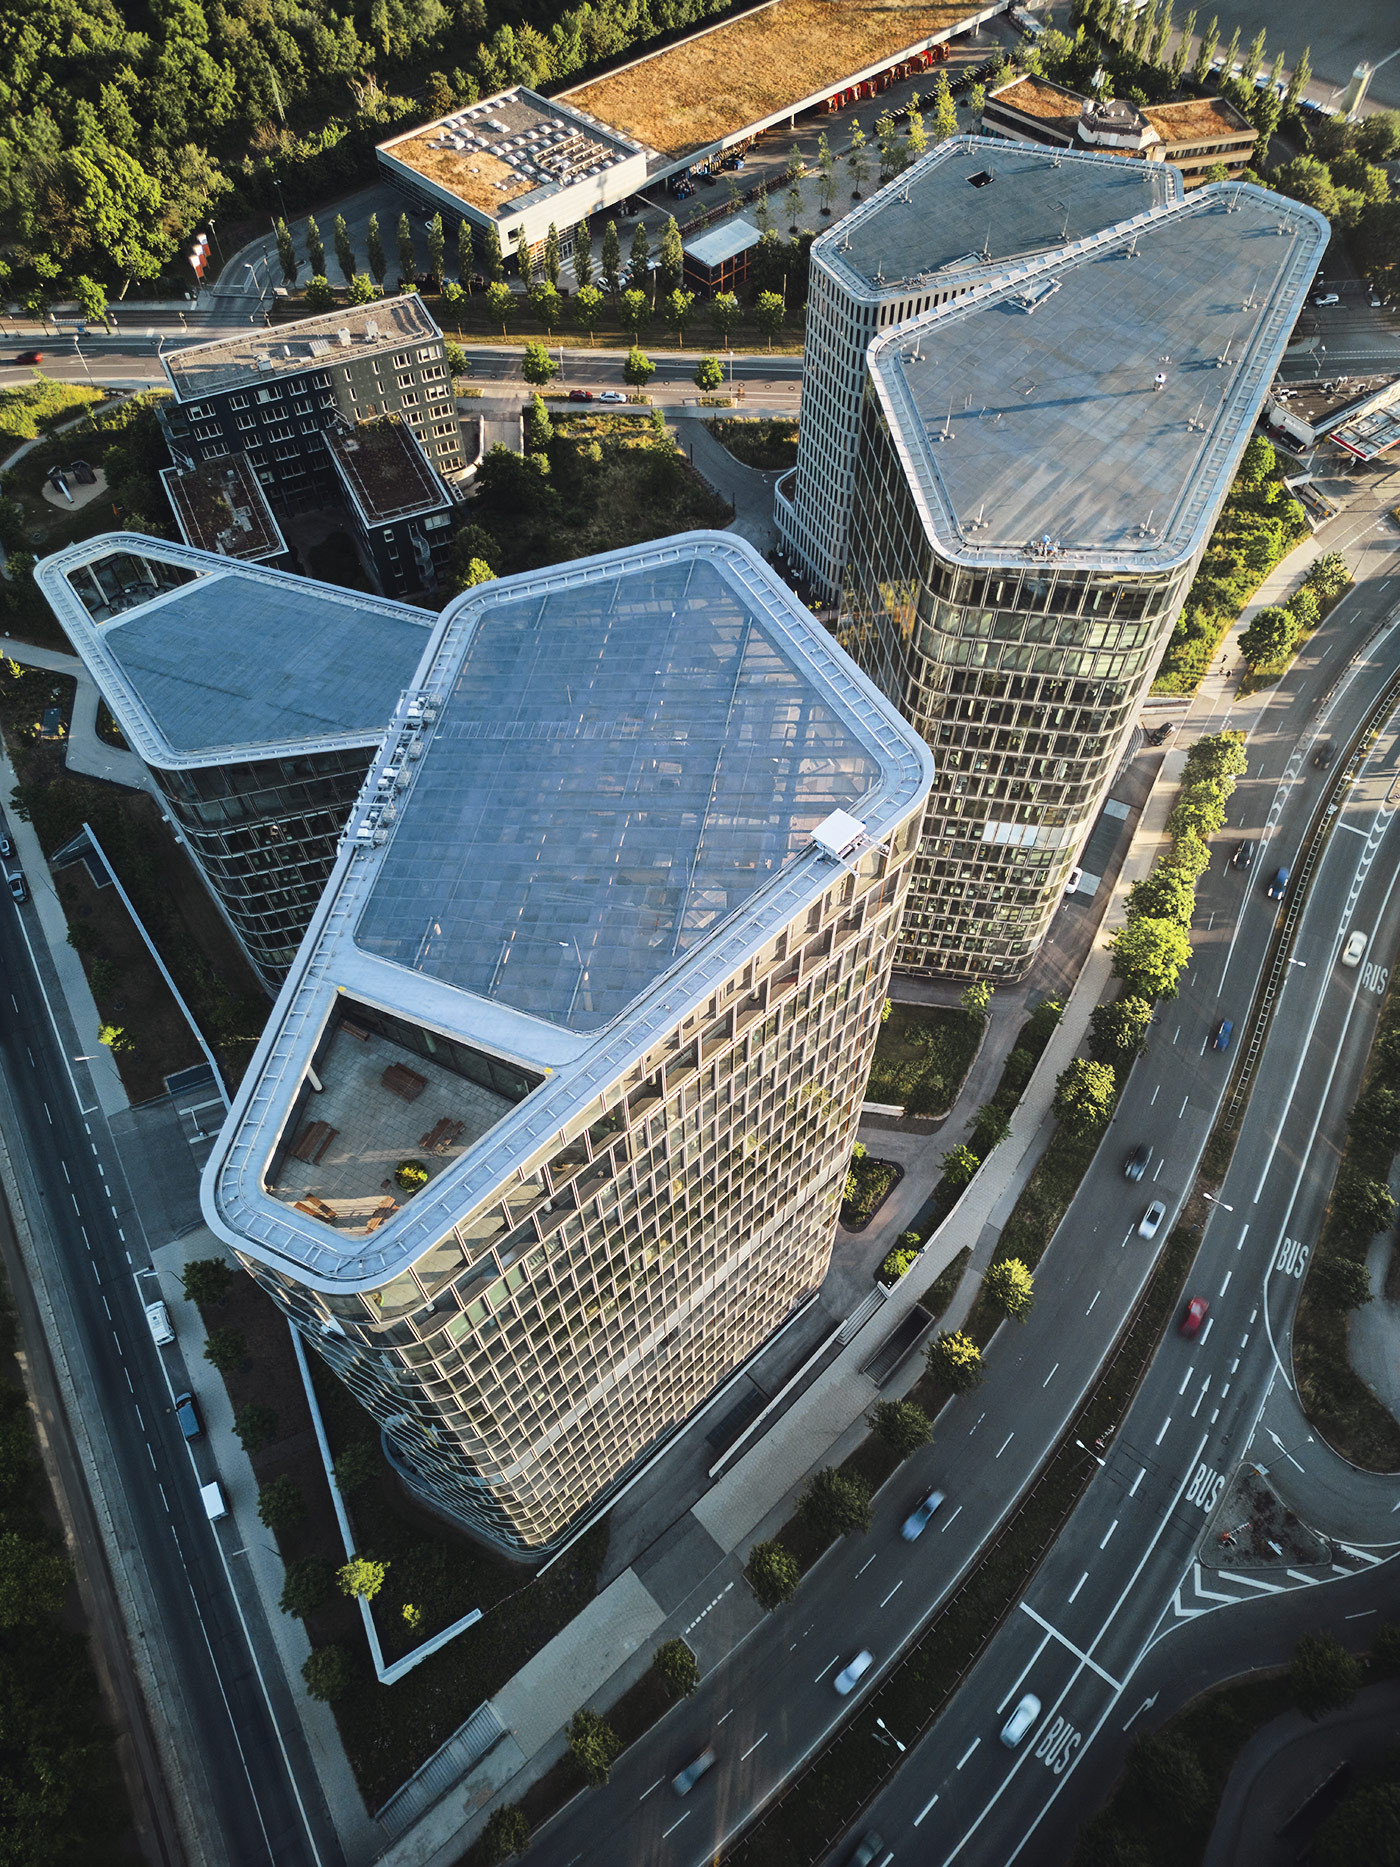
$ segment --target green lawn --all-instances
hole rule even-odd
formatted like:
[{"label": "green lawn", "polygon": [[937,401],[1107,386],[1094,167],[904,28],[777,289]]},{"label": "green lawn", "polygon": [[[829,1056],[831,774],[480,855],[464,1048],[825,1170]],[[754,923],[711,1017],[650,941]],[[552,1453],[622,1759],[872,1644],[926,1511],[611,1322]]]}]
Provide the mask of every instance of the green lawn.
[{"label": "green lawn", "polygon": [[56,380],[36,374],[35,381],[0,391],[0,436],[16,442],[34,438],[106,398],[104,391],[84,385]]},{"label": "green lawn", "polygon": [[867,1101],[905,1107],[907,1115],[944,1115],[955,1101],[979,1045],[983,1028],[982,1022],[959,1008],[894,1003],[878,1036],[875,1057],[865,1095]]}]

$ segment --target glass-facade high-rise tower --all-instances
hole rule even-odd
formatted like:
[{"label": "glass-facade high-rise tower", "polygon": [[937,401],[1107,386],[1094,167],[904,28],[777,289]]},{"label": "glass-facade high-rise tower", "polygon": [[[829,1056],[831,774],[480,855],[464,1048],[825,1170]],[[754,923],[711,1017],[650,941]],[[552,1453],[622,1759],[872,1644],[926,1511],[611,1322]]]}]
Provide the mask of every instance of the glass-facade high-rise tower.
[{"label": "glass-facade high-rise tower", "polygon": [[445,610],[367,777],[325,894],[205,1174],[206,1218],[381,1423],[391,1453],[409,1486],[501,1549],[528,1555],[556,1546],[816,1289],[824,1273],[932,769],[927,747],[745,544],[701,532],[477,587]]}]

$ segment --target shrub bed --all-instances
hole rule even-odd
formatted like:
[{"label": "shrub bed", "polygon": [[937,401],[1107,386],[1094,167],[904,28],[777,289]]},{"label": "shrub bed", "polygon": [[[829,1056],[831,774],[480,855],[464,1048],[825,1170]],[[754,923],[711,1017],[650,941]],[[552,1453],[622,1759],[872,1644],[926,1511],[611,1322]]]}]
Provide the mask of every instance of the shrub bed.
[{"label": "shrub bed", "polygon": [[713,437],[744,465],[765,471],[784,470],[796,464],[798,425],[796,418],[735,418],[708,420],[705,425]]},{"label": "shrub bed", "polygon": [[865,1097],[867,1101],[904,1107],[906,1114],[933,1117],[945,1115],[955,1102],[981,1041],[986,1021],[961,1008],[929,1006],[892,1002],[889,1013],[880,1028]]},{"label": "shrub bed", "polygon": [[847,1230],[855,1232],[863,1231],[875,1217],[881,1205],[903,1176],[904,1169],[898,1163],[870,1157],[858,1142],[847,1177],[845,1194],[840,1209],[840,1222]]}]

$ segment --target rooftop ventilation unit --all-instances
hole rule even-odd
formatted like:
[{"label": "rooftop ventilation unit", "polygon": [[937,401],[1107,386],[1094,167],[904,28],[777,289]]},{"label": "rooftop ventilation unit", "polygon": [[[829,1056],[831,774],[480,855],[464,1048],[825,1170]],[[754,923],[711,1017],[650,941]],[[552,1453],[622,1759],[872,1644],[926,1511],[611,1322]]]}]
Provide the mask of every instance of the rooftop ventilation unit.
[{"label": "rooftop ventilation unit", "polygon": [[348,347],[351,343],[351,333],[348,328],[342,327],[337,332],[336,342],[342,347]]},{"label": "rooftop ventilation unit", "polygon": [[812,841],[823,854],[836,861],[844,861],[867,839],[866,824],[838,808],[817,825],[812,834]]},{"label": "rooftop ventilation unit", "polygon": [[273,362],[271,357],[266,355],[259,355],[256,360],[258,369],[267,372],[271,372],[273,368]]},{"label": "rooftop ventilation unit", "polygon": [[365,325],[365,341],[370,342],[377,341],[380,335],[378,321],[374,318],[368,318]]}]

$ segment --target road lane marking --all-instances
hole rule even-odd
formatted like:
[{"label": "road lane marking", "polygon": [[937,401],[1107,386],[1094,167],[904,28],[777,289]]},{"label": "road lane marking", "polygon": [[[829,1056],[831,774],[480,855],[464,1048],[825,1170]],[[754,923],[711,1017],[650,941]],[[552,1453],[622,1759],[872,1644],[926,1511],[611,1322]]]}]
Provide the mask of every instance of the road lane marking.
[{"label": "road lane marking", "polygon": [[678,1821],[669,1828],[663,1832],[663,1839],[667,1838],[687,1819],[692,1811],[687,1811]]},{"label": "road lane marking", "polygon": [[1146,1699],[1130,1717],[1122,1728],[1125,1733],[1140,1714],[1156,1703],[1159,1693],[1154,1693],[1150,1698]]},{"label": "road lane marking", "polygon": [[956,1767],[960,1771],[971,1757],[980,1743],[981,1739],[979,1737],[974,1739],[972,1743],[959,1762]]},{"label": "road lane marking", "polygon": [[1222,1298],[1232,1278],[1233,1271],[1227,1271],[1224,1281],[1221,1286],[1219,1294]]},{"label": "road lane marking", "polygon": [[1160,1446],[1163,1439],[1171,1424],[1171,1416],[1167,1416],[1162,1425],[1156,1438],[1155,1445]]},{"label": "road lane marking", "polygon": [[946,1532],[952,1521],[960,1512],[963,1507],[960,1503],[955,1509],[942,1523],[940,1529],[940,1533]]},{"label": "road lane marking", "polygon": [[1204,1328],[1200,1337],[1200,1343],[1203,1346],[1207,1340],[1214,1323],[1215,1317],[1208,1317]]},{"label": "road lane marking", "polygon": [[740,1761],[745,1761],[757,1750],[766,1739],[769,1733],[765,1732],[746,1751],[741,1754]]},{"label": "road lane marking", "polygon": [[1203,1402],[1210,1387],[1210,1377],[1207,1377],[1191,1413],[1190,1417],[1195,1418],[1198,1411]]},{"label": "road lane marking", "polygon": [[1067,1598],[1068,1603],[1073,1603],[1077,1597],[1088,1577],[1088,1571],[1082,1573],[1080,1578]]},{"label": "road lane marking", "polygon": [[716,1721],[717,1727],[725,1722],[733,1713],[734,1708],[732,1706],[723,1716]]},{"label": "road lane marking", "polygon": [[1042,1384],[1042,1388],[1047,1387],[1050,1380],[1057,1371],[1060,1364],[1057,1362],[1052,1368]]},{"label": "road lane marking", "polygon": [[1342,1551],[1371,1566],[1377,1566],[1382,1559],[1370,1551],[1342,1543],[1337,1544]]},{"label": "road lane marking", "polygon": [[1290,1568],[1285,1573],[1293,1580],[1310,1585],[1317,1585],[1322,1578],[1310,1576],[1298,1570]]},{"label": "road lane marking", "polygon": [[1116,1530],[1119,1520],[1115,1519],[1110,1525],[1099,1546],[1101,1551],[1105,1548],[1107,1544]]},{"label": "road lane marking", "polygon": [[1280,1585],[1261,1580],[1240,1572],[1232,1572],[1232,1580],[1255,1588],[1265,1593],[1274,1593],[1283,1592]]},{"label": "road lane marking", "polygon": [[1008,1435],[995,1456],[998,1460],[1009,1444],[1010,1444],[1014,1436],[1014,1429]]},{"label": "road lane marking", "polygon": [[1134,1480],[1128,1494],[1131,1497],[1135,1495],[1145,1473],[1145,1468],[1141,1468]]},{"label": "road lane marking", "polygon": [[1179,1111],[1178,1120],[1181,1120],[1183,1117],[1189,1102],[1189,1096],[1183,1098],[1183,1102]]},{"label": "road lane marking", "polygon": [[917,1828],[930,1812],[939,1799],[938,1793],[935,1794],[914,1819],[913,1825]]},{"label": "road lane marking", "polygon": [[839,1658],[839,1654],[832,1658],[816,1677],[813,1683],[819,1683],[837,1662]]},{"label": "road lane marking", "polygon": [[1250,1224],[1246,1223],[1243,1228],[1238,1242],[1236,1247],[1237,1251],[1242,1249],[1247,1235],[1250,1228]]},{"label": "road lane marking", "polygon": [[638,1798],[639,1802],[644,1800],[657,1788],[665,1781],[664,1777],[657,1780],[645,1791]]},{"label": "road lane marking", "polygon": [[903,1584],[903,1578],[901,1578],[889,1592],[879,1605],[883,1608]]},{"label": "road lane marking", "polygon": [[1050,1639],[1050,1634],[1044,1633],[1039,1644],[997,1708],[997,1715],[1002,1715],[1018,1692],[1026,1677],[1038,1661]]},{"label": "road lane marking", "polygon": [[1057,1629],[1023,1601],[1020,1605],[1021,1611],[1025,1613],[1061,1644],[1081,1662],[1102,1679],[1115,1691],[1121,1690],[1120,1684],[1085,1652],[1069,1640]]},{"label": "road lane marking", "polygon": [[1194,1363],[1188,1367],[1178,1391],[1179,1398],[1184,1393],[1191,1380],[1194,1370]]},{"label": "road lane marking", "polygon": [[871,1555],[857,1572],[854,1579],[858,1579],[873,1562],[877,1559],[877,1555]]},{"label": "road lane marking", "polygon": [[1095,1294],[1085,1313],[1087,1315],[1091,1314],[1101,1295],[1101,1288]]},{"label": "road lane marking", "polygon": [[1160,1082],[1155,1088],[1149,1106],[1154,1105],[1160,1090]]}]

